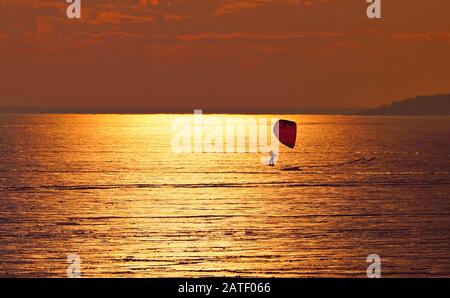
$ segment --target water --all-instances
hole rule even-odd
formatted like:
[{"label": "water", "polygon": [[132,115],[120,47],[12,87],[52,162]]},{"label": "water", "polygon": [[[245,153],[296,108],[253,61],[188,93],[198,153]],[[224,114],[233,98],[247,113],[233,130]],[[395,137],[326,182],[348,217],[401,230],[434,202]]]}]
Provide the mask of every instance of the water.
[{"label": "water", "polygon": [[279,163],[274,168],[260,164],[261,154],[241,153],[218,153],[174,154],[171,149],[172,121],[177,116],[163,115],[0,115],[0,276],[65,277],[69,253],[81,256],[81,276],[197,277],[202,276],[365,277],[369,253],[381,255],[383,276],[450,276],[450,139],[450,117],[379,117],[278,115],[299,123],[297,148],[281,148]]}]

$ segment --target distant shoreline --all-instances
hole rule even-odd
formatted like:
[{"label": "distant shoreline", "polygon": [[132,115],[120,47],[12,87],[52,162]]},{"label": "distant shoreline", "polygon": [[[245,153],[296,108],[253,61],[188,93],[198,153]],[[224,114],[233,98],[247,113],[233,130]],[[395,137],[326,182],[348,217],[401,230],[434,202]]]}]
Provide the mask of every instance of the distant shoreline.
[{"label": "distant shoreline", "polygon": [[437,95],[433,95],[419,96],[398,101],[393,102],[384,106],[362,112],[356,114],[356,115],[369,116],[373,115],[382,116],[450,116],[450,94],[441,94]]}]

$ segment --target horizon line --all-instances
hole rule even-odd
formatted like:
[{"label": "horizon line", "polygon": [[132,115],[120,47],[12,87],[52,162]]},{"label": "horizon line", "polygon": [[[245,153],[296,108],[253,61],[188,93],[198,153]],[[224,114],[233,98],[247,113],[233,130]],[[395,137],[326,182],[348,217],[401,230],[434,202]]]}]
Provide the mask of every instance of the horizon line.
[{"label": "horizon line", "polygon": [[307,114],[353,114],[357,112],[361,112],[369,108],[338,108],[332,107],[318,108],[238,108],[234,109],[226,108],[203,108],[198,107],[188,108],[167,108],[129,107],[57,107],[35,106],[4,106],[0,108],[0,113],[7,114],[191,114],[197,109],[201,109],[206,114],[300,114],[298,113]]}]

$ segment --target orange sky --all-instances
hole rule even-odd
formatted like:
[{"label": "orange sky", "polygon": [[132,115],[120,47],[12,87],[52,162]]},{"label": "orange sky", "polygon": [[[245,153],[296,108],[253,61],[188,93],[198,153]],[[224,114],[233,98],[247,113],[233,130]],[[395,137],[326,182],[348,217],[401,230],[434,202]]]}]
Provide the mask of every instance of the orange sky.
[{"label": "orange sky", "polygon": [[423,94],[450,93],[450,0],[383,0],[383,20],[368,20],[365,13],[367,5],[364,0],[82,0],[82,20],[68,20],[65,14],[66,0],[0,0],[0,106],[9,105],[139,107],[213,108],[328,107],[371,107],[397,99]]}]

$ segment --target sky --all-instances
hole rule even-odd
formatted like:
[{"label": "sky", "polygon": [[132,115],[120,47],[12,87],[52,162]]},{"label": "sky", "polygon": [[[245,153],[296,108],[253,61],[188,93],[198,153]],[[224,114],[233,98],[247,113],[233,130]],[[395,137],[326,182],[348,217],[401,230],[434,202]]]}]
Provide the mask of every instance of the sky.
[{"label": "sky", "polygon": [[391,101],[420,95],[450,93],[450,0],[382,0],[382,19],[368,19],[366,15],[367,0],[82,0],[81,19],[67,19],[66,14],[67,0],[0,0],[0,106],[101,107],[190,108],[256,109],[261,108],[347,108],[374,107]]}]

